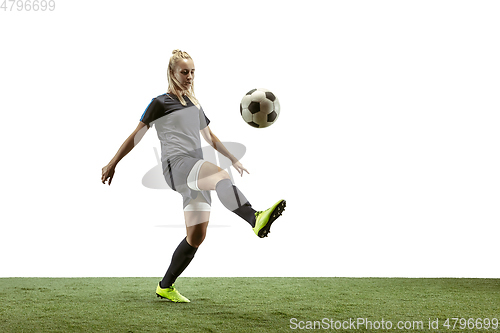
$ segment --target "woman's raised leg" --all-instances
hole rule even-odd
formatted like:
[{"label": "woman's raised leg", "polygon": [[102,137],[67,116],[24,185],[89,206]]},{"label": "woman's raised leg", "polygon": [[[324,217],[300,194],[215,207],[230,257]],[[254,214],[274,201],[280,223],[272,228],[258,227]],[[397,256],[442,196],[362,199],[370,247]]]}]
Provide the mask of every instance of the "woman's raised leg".
[{"label": "woman's raised leg", "polygon": [[209,162],[204,162],[200,169],[197,182],[198,187],[202,190],[215,190],[221,202],[227,209],[236,214],[248,222],[252,228],[255,226],[255,215],[256,211],[252,208],[250,203],[243,194],[232,182],[228,173],[217,166]]},{"label": "woman's raised leg", "polygon": [[199,189],[208,191],[215,190],[218,182],[224,179],[230,179],[229,175],[226,171],[215,165],[209,162],[204,162],[201,167],[198,176],[197,184]]}]

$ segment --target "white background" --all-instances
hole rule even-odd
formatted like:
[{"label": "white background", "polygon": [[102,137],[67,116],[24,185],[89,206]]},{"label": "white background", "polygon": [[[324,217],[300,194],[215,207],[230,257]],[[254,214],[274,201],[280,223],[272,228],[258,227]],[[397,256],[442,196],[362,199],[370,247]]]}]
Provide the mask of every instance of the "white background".
[{"label": "white background", "polygon": [[[118,166],[111,186],[101,184],[101,171],[136,126],[150,99],[167,91],[167,63],[173,49],[186,50],[193,58],[196,67],[195,92],[211,122],[210,128],[223,141],[241,142],[248,149],[241,162],[251,172],[234,180],[256,209],[265,209],[280,198],[287,199],[287,208],[266,239],[257,238],[246,223],[225,209],[212,191],[213,207],[207,238],[183,276],[338,276],[365,277],[499,277],[498,258],[499,207],[500,77],[500,5],[495,1],[248,1],[57,1],[53,12],[0,11],[0,93],[2,162],[1,167],[0,277],[28,276],[163,276],[175,248],[185,235],[181,195],[170,190],[152,190],[141,185],[142,176],[157,164],[154,149],[160,145],[154,127]],[[281,101],[281,113],[277,122],[267,129],[255,129],[245,124],[239,114],[239,101],[248,90],[259,87],[271,89]]]}]

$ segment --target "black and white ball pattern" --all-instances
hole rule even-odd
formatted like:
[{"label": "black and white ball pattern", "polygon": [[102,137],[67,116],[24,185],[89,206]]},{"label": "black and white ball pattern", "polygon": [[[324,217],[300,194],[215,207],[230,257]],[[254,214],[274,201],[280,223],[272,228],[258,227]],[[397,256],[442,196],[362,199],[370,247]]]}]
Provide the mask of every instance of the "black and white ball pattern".
[{"label": "black and white ball pattern", "polygon": [[276,121],[280,112],[280,106],[278,98],[269,90],[262,88],[257,88],[249,91],[242,99],[240,105],[240,113],[244,121],[251,126],[259,128],[263,128],[268,127]]}]

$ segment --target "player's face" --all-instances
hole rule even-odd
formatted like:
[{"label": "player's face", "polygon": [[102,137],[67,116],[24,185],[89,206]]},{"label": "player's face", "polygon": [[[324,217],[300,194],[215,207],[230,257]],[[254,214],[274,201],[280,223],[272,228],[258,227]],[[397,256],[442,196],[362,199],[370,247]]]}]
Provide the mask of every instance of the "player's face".
[{"label": "player's face", "polygon": [[180,59],[177,63],[174,69],[174,74],[177,80],[180,82],[181,86],[184,90],[188,90],[191,88],[194,78],[195,69],[193,59]]}]

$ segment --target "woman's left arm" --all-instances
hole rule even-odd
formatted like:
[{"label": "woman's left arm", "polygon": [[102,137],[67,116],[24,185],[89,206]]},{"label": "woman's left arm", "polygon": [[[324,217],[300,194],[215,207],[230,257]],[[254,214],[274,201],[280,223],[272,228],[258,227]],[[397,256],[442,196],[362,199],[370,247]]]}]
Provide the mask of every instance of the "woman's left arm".
[{"label": "woman's left arm", "polygon": [[203,137],[212,147],[230,160],[234,168],[239,172],[242,177],[243,175],[243,171],[249,173],[242,165],[227,149],[217,137],[211,130],[208,125],[200,131]]}]

